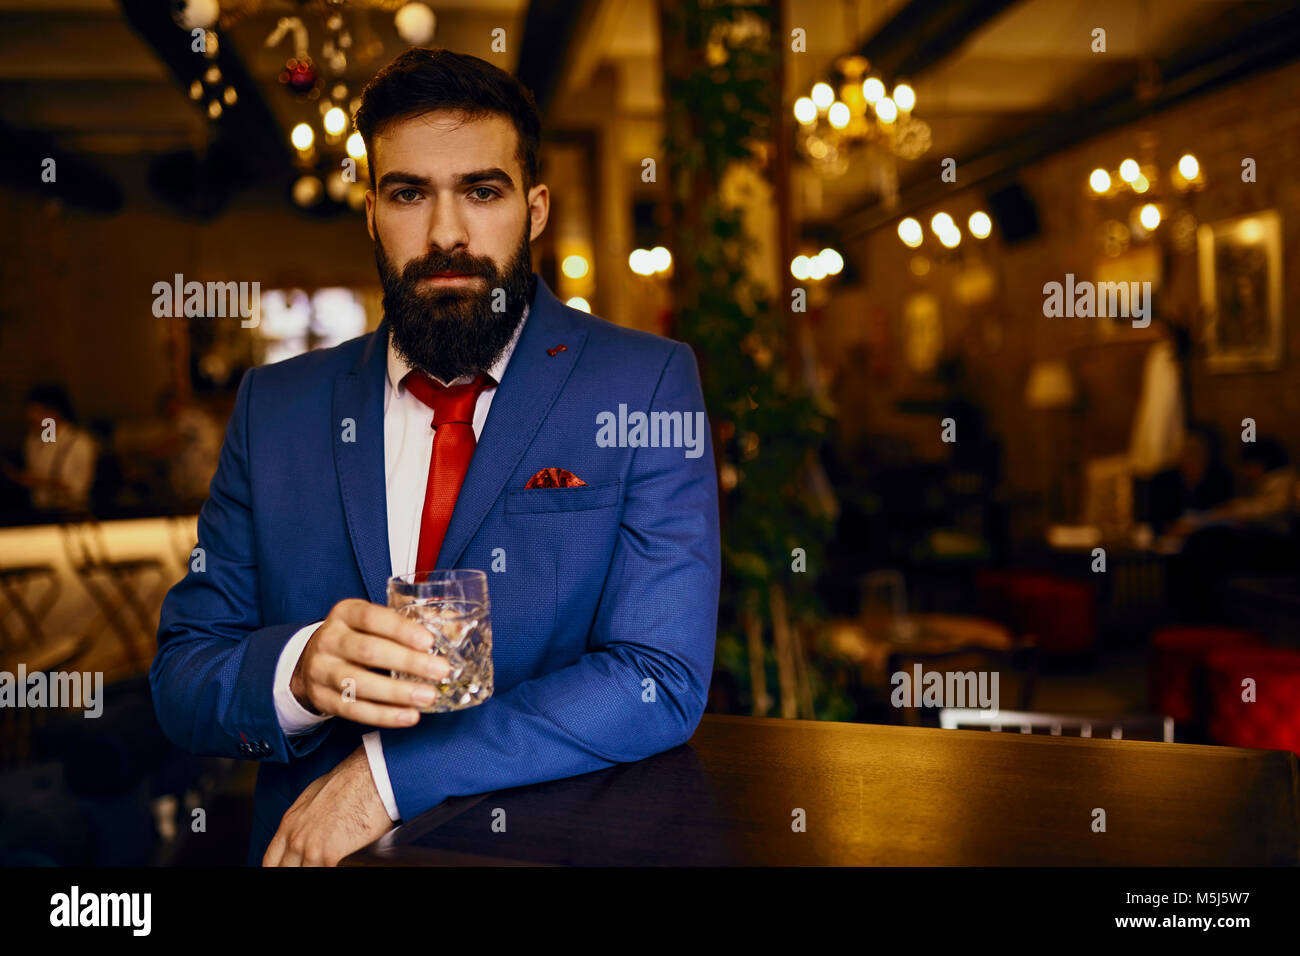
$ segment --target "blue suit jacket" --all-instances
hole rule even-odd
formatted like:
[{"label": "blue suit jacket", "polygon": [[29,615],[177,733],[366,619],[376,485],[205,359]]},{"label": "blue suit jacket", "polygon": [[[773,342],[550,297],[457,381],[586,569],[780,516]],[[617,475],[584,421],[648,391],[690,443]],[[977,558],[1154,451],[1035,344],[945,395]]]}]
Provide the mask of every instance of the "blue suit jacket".
[{"label": "blue suit jacket", "polygon": [[[561,304],[539,276],[527,321],[494,398],[438,557],[437,568],[476,568],[487,572],[493,622],[495,694],[469,710],[423,717],[415,727],[381,731],[384,755],[401,817],[406,821],[448,798],[565,777],[647,757],[689,740],[705,708],[714,652],[720,567],[715,471],[707,429],[699,458],[680,447],[601,447],[596,440],[601,412],[704,411],[696,363],[688,346],[614,325]],[[383,604],[389,575],[383,418],[387,329],[245,374],[197,532],[205,567],[190,572],[166,595],[150,677],[158,719],[169,738],[191,753],[260,759],[249,862],[258,864],[285,811],[304,789],[358,747],[369,727],[334,717],[304,736],[287,737],[278,724],[272,690],[277,659],[290,636],[350,596]],[[529,477],[548,466],[568,469],[588,483],[582,488],[524,489]],[[504,549],[505,571],[493,571],[494,549]]]}]

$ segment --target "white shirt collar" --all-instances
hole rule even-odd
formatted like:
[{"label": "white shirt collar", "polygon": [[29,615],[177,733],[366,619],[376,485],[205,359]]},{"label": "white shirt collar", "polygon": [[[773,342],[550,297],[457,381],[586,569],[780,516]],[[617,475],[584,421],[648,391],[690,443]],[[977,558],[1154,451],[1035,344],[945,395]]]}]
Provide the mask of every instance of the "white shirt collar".
[{"label": "white shirt collar", "polygon": [[[530,305],[526,303],[523,313],[512,337],[492,366],[486,371],[498,385],[503,379],[504,374],[522,331],[530,310]],[[390,332],[387,354],[387,370],[389,387],[400,394],[402,380],[412,367],[398,353],[394,347]],[[466,383],[473,379],[466,374],[445,385],[454,385]]]}]

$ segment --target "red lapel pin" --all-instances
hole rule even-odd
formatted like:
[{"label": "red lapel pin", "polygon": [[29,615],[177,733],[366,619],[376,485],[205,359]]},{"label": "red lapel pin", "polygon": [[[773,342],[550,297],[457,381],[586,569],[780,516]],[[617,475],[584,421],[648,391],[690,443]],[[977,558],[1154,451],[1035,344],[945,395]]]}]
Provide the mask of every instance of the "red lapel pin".
[{"label": "red lapel pin", "polygon": [[552,348],[546,350],[549,356],[554,357],[558,352],[567,351],[567,347],[563,344],[560,344]]}]

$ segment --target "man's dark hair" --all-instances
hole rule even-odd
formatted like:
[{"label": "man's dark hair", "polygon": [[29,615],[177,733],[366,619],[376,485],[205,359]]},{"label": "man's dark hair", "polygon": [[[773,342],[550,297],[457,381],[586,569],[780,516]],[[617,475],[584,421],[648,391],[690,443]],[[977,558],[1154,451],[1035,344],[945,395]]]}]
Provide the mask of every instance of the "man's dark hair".
[{"label": "man's dark hair", "polygon": [[56,383],[46,383],[33,386],[26,395],[28,403],[39,404],[51,409],[61,418],[65,420],[75,422],[76,418],[72,402],[67,390],[63,385]]},{"label": "man's dark hair", "polygon": [[1260,436],[1255,443],[1245,443],[1241,456],[1242,462],[1258,462],[1266,472],[1285,467],[1289,461],[1286,451],[1275,439],[1267,436]]},{"label": "man's dark hair", "polygon": [[1221,462],[1223,455],[1223,447],[1218,430],[1212,423],[1194,422],[1187,425],[1187,435],[1199,437],[1204,443],[1208,462]]},{"label": "man's dark hair", "polygon": [[[493,114],[503,114],[512,121],[518,135],[517,156],[523,171],[525,194],[538,180],[537,152],[540,144],[541,126],[533,95],[516,77],[480,58],[443,49],[413,48],[401,54],[379,72],[365,87],[354,122],[365,144],[368,156],[373,157],[373,138],[387,123],[440,109],[464,110],[472,120]],[[375,179],[372,165],[371,180]]]}]

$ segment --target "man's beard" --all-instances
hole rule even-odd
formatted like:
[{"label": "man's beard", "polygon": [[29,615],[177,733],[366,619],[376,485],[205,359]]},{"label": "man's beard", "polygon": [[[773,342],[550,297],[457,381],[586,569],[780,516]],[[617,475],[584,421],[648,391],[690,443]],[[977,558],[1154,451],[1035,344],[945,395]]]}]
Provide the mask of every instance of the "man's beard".
[{"label": "man's beard", "polygon": [[[458,378],[488,370],[509,343],[532,296],[534,284],[527,224],[521,242],[503,271],[489,258],[475,258],[465,253],[448,255],[436,250],[408,262],[399,274],[387,258],[380,241],[375,239],[376,259],[384,291],[383,306],[397,353],[411,366],[434,376],[446,384]],[[483,278],[482,288],[451,286],[421,287],[420,280],[441,272],[454,272]],[[504,310],[499,312],[492,309],[496,289],[504,290]]]}]

